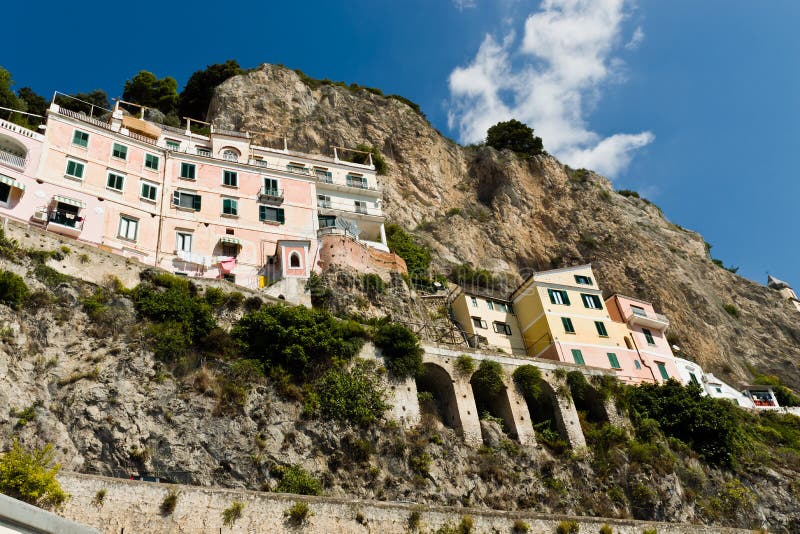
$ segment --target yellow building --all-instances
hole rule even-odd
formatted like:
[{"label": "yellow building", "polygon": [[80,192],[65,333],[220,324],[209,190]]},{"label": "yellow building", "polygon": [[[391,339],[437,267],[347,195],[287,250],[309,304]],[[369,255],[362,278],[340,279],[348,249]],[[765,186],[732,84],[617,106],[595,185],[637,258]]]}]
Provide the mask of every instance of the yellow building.
[{"label": "yellow building", "polygon": [[543,358],[615,370],[619,379],[626,382],[637,383],[643,380],[652,381],[652,374],[643,366],[635,349],[624,342],[629,331],[624,323],[613,321],[605,306],[601,290],[589,264],[535,273],[511,294],[510,300],[514,310],[528,355]]},{"label": "yellow building", "polygon": [[451,309],[455,320],[466,337],[470,346],[474,348],[488,348],[516,355],[526,355],[526,350],[513,309],[508,300],[495,296],[468,291],[461,289],[451,301]]}]

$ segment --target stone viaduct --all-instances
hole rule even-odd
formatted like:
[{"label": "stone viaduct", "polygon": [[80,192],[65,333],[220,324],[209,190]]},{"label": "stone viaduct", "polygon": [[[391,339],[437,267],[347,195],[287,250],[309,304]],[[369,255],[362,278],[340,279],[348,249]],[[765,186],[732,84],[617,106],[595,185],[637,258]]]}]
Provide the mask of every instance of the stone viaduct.
[{"label": "stone viaduct", "polygon": [[[423,413],[434,412],[444,424],[462,435],[466,443],[476,446],[483,444],[480,417],[486,411],[494,418],[501,419],[505,432],[525,446],[537,446],[534,425],[549,421],[552,429],[572,448],[585,447],[586,443],[581,427],[578,410],[586,411],[595,421],[609,421],[618,425],[625,425],[625,419],[611,399],[603,399],[593,385],[592,377],[615,376],[609,370],[534,358],[522,358],[467,349],[456,350],[443,346],[424,344],[424,374],[421,378],[398,381],[389,380],[391,416],[405,425],[412,426],[418,423]],[[466,375],[456,367],[456,360],[463,354],[469,355],[478,366],[483,359],[497,362],[502,367],[505,390],[497,395],[486,395],[471,383],[472,374]],[[532,365],[538,368],[541,374],[539,399],[534,402],[528,401],[512,378],[513,372],[522,365]],[[567,373],[578,370],[587,380],[587,390],[580,399],[574,398],[566,379]],[[425,406],[425,402],[420,403],[419,394],[427,391],[432,399],[432,406]],[[363,357],[381,357],[372,348],[361,353]]]}]

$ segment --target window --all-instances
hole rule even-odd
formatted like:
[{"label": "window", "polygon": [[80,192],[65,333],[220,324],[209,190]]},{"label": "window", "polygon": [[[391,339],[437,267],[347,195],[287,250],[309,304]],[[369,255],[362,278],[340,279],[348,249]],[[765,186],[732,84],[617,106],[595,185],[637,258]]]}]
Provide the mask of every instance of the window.
[{"label": "window", "polygon": [[581,294],[581,297],[586,308],[595,309],[602,309],[602,304],[598,296],[589,294]]},{"label": "window", "polygon": [[309,170],[302,165],[303,164],[297,164],[291,163],[286,166],[288,172],[303,174],[309,174]]},{"label": "window", "polygon": [[722,393],[722,391],[721,387],[715,387],[716,392],[718,393]]},{"label": "window", "polygon": [[575,275],[574,277],[577,284],[587,285],[591,285],[592,281],[590,277],[581,275]]},{"label": "window", "polygon": [[277,179],[269,178],[264,178],[264,194],[267,195],[276,197],[280,196],[279,183]]},{"label": "window", "polygon": [[569,305],[570,303],[568,296],[566,291],[560,290],[548,289],[548,293],[551,303],[558,304]]},{"label": "window", "polygon": [[633,314],[639,316],[644,317],[648,316],[647,315],[644,308],[639,306],[631,305],[630,307]]},{"label": "window", "polygon": [[606,328],[603,322],[599,321],[595,321],[595,324],[598,335],[602,337],[608,337],[607,329]]},{"label": "window", "polygon": [[498,321],[494,321],[493,326],[494,332],[498,333],[502,333],[508,336],[512,335],[512,331],[510,326],[506,323]]},{"label": "window", "polygon": [[192,248],[192,233],[186,232],[176,232],[176,250],[180,252],[191,252]]},{"label": "window", "polygon": [[493,311],[494,310],[494,306],[492,301],[488,300],[486,300],[488,309]]},{"label": "window", "polygon": [[222,214],[232,216],[238,216],[238,203],[237,199],[223,198],[222,201]]},{"label": "window", "polygon": [[149,169],[154,171],[158,171],[159,167],[159,157],[155,155],[151,154],[145,154],[145,158],[144,165],[146,169]]},{"label": "window", "polygon": [[575,333],[575,330],[572,322],[570,318],[564,317],[561,318],[562,324],[566,333]]},{"label": "window", "polygon": [[228,257],[234,257],[234,258],[238,256],[240,250],[240,246],[236,244],[230,243],[222,243],[222,255]]},{"label": "window", "polygon": [[112,151],[112,157],[117,158],[123,160],[127,160],[127,147],[118,143],[114,143]]},{"label": "window", "polygon": [[201,196],[197,194],[193,194],[181,191],[174,191],[172,203],[175,207],[190,209],[197,211],[201,210]]},{"label": "window", "polygon": [[315,168],[314,173],[318,180],[324,183],[332,183],[332,173],[328,171],[323,169]]},{"label": "window", "polygon": [[646,340],[649,345],[655,345],[654,337],[653,336],[650,330],[645,328],[642,328],[642,332],[644,335]]},{"label": "window", "polygon": [[78,130],[74,130],[73,138],[72,143],[77,146],[86,147],[88,146],[89,134]]},{"label": "window", "polygon": [[166,146],[169,150],[173,150],[174,151],[179,150],[180,146],[180,142],[172,140],[166,140]]},{"label": "window", "polygon": [[498,302],[494,302],[495,306],[498,311],[509,313],[509,309],[506,303]]},{"label": "window", "polygon": [[78,162],[74,160],[67,160],[66,173],[67,176],[79,179],[83,178],[85,166],[83,163]]},{"label": "window", "polygon": [[259,208],[259,221],[268,221],[277,222],[281,224],[285,223],[285,218],[284,209],[280,208],[275,208],[261,205]]},{"label": "window", "polygon": [[698,385],[700,384],[695,374],[690,372],[689,374],[690,378],[690,381],[694,384]]},{"label": "window", "polygon": [[479,317],[471,317],[472,321],[474,327],[479,328],[486,329],[489,327],[488,326],[485,320],[484,320]]},{"label": "window", "polygon": [[120,218],[118,233],[118,237],[124,239],[134,241],[136,240],[138,229],[138,220],[133,218],[122,215]]},{"label": "window", "polygon": [[355,201],[355,212],[358,213],[363,214],[367,214],[367,203],[364,201]]},{"label": "window", "polygon": [[196,151],[197,155],[198,155],[206,157],[211,157],[211,149],[210,149],[206,147],[196,147]]},{"label": "window", "polygon": [[326,195],[318,195],[318,199],[317,204],[318,208],[323,208],[330,209],[331,207],[331,197]]},{"label": "window", "polygon": [[641,369],[641,365],[638,359],[634,359],[634,365],[637,370],[639,370]]},{"label": "window", "polygon": [[235,150],[229,149],[227,149],[223,151],[222,155],[224,160],[229,161],[237,162],[239,158],[239,154]]},{"label": "window", "polygon": [[473,307],[478,307],[478,302],[476,297],[472,296],[470,297],[471,301]]},{"label": "window", "polygon": [[196,178],[196,165],[189,163],[181,163],[180,177],[184,179],[195,180]]},{"label": "window", "polygon": [[147,182],[142,181],[141,186],[140,197],[143,199],[155,202],[157,197],[158,187],[157,185]]},{"label": "window", "polygon": [[585,365],[585,363],[581,350],[577,349],[572,349],[571,352],[575,363],[581,365]]},{"label": "window", "polygon": [[610,364],[613,369],[621,369],[617,356],[613,353],[607,353],[607,356]]},{"label": "window", "polygon": [[107,188],[112,189],[118,191],[122,191],[124,187],[124,176],[120,174],[113,172],[109,171],[107,177]]},{"label": "window", "polygon": [[290,268],[301,268],[301,264],[299,252],[293,251],[290,255]]},{"label": "window", "polygon": [[3,206],[8,207],[9,197],[10,199],[11,187],[7,184],[0,181],[0,205],[5,205]]},{"label": "window", "polygon": [[664,363],[660,362],[656,362],[661,376],[664,380],[668,380],[669,379],[669,375],[667,371]]},{"label": "window", "polygon": [[223,170],[223,185],[231,187],[238,187],[238,175],[236,171]]},{"label": "window", "polygon": [[319,215],[318,218],[320,228],[325,228],[332,227],[336,226],[336,217],[328,215]]},{"label": "window", "polygon": [[346,178],[346,182],[348,186],[364,189],[368,189],[368,183],[366,177],[348,174]]}]

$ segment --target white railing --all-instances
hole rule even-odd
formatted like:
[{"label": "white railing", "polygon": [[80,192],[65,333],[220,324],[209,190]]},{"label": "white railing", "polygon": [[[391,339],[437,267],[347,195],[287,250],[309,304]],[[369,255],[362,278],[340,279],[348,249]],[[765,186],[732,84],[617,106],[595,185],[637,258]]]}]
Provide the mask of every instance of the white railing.
[{"label": "white railing", "polygon": [[40,140],[44,140],[44,136],[38,133],[13,123],[0,119],[0,127],[6,129],[23,136],[33,139]]},{"label": "white railing", "polygon": [[9,165],[20,169],[24,169],[26,164],[26,158],[20,156],[6,151],[0,148],[0,161]]}]

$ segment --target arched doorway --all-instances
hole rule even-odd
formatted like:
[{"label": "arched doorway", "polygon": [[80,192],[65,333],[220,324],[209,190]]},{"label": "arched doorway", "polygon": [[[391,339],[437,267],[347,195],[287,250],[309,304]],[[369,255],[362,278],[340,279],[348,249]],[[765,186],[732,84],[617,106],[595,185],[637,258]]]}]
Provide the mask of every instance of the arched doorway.
[{"label": "arched doorway", "polygon": [[438,365],[431,363],[424,363],[424,374],[416,379],[417,392],[421,394],[430,393],[432,406],[426,406],[427,403],[423,402],[420,407],[423,412],[431,412],[439,418],[444,425],[461,432],[463,428],[458,409],[457,400],[451,376],[445,369]]}]

